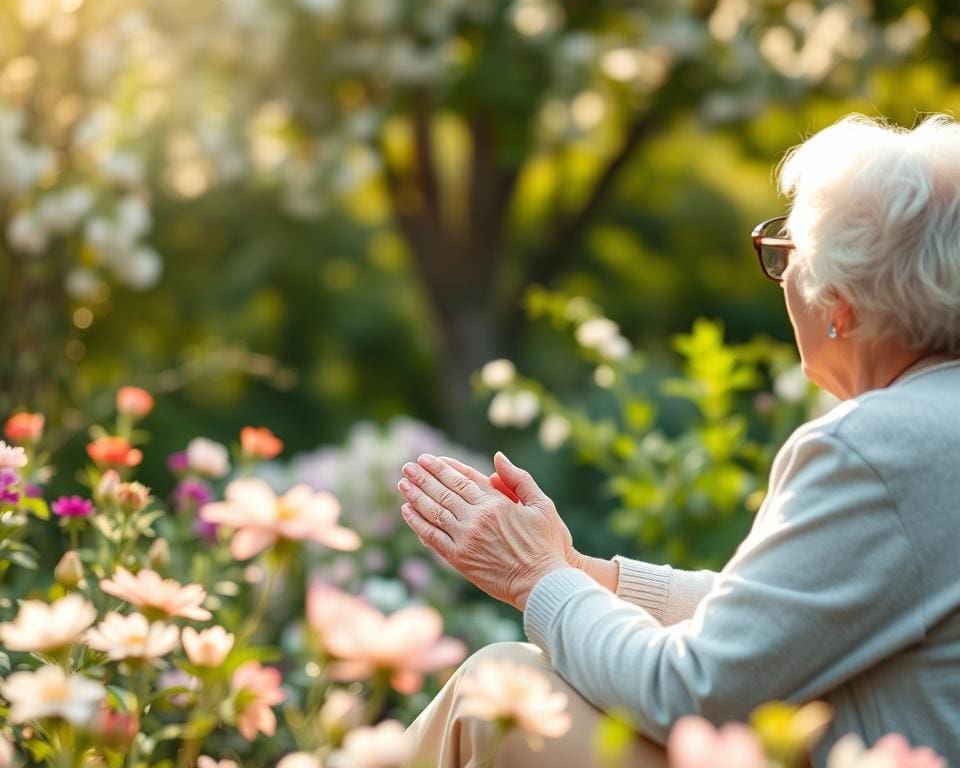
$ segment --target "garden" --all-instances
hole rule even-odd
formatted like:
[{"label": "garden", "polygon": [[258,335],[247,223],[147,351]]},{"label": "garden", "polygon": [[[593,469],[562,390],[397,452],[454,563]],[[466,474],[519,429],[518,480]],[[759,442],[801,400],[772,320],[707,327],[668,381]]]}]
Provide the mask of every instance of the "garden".
[{"label": "garden", "polygon": [[[960,15],[948,0],[718,0],[634,3],[567,0],[0,0],[0,666],[0,765],[69,768],[400,768],[409,764],[411,724],[470,653],[494,642],[524,640],[521,614],[479,591],[421,543],[401,517],[400,468],[423,454],[454,457],[491,475],[496,449],[529,470],[554,501],[582,553],[719,571],[751,527],[777,450],[796,427],[837,404],[803,376],[781,292],[758,271],[748,235],[756,222],[784,211],[771,172],[788,148],[847,113],[881,114],[909,126],[919,113],[960,111]],[[769,702],[742,724],[713,725],[693,715],[677,723],[667,745],[674,768],[802,766],[832,716],[825,704]],[[531,752],[571,727],[562,696],[525,670],[489,666],[466,681],[471,715],[527,737]],[[831,751],[830,768],[936,768],[939,759],[894,733],[872,746],[846,738]],[[596,735],[597,766],[620,766],[633,732],[630,713],[611,711]]]}]

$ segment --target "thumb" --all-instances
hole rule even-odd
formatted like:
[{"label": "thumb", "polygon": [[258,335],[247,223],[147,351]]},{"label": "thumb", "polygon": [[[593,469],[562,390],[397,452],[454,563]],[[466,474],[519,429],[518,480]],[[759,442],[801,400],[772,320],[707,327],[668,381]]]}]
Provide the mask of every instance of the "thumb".
[{"label": "thumb", "polygon": [[506,496],[512,501],[519,502],[519,498],[511,487],[506,484],[497,472],[495,472],[489,476],[489,480],[494,489]]},{"label": "thumb", "polygon": [[500,479],[507,487],[511,487],[516,495],[522,503],[530,505],[537,505],[542,503],[546,496],[529,473],[513,464],[503,453],[498,451],[494,457],[494,464]]}]

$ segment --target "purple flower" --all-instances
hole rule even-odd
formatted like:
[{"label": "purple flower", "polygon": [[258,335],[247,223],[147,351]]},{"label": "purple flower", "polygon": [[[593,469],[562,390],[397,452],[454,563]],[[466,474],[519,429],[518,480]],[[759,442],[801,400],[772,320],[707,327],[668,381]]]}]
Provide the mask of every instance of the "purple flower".
[{"label": "purple flower", "polygon": [[90,500],[84,499],[79,496],[74,495],[69,497],[63,496],[56,500],[51,506],[52,511],[57,515],[63,517],[87,517],[93,514],[94,510],[94,505]]},{"label": "purple flower", "polygon": [[179,482],[171,495],[177,512],[195,511],[215,498],[212,487],[206,482],[193,478],[187,478]]},{"label": "purple flower", "polygon": [[0,467],[0,503],[15,504],[19,501],[21,495],[19,489],[14,487],[20,482],[20,476],[17,470],[11,467]]},{"label": "purple flower", "polygon": [[23,488],[24,495],[28,498],[42,498],[43,494],[43,489],[41,486],[34,484],[25,484]]},{"label": "purple flower", "polygon": [[218,524],[206,521],[198,516],[193,523],[193,530],[204,540],[209,543],[216,543],[217,536]]},{"label": "purple flower", "polygon": [[189,461],[186,451],[178,451],[168,456],[167,461],[167,465],[171,472],[177,473],[186,472],[189,468]]}]

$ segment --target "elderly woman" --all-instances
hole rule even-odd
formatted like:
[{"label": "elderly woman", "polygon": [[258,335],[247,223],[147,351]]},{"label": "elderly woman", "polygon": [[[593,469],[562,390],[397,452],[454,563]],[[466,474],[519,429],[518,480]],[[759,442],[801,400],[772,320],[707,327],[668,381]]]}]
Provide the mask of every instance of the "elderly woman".
[{"label": "elderly woman", "polygon": [[[599,709],[626,710],[643,736],[629,765],[661,765],[666,734],[678,717],[695,712],[716,723],[744,719],[762,701],[826,699],[836,711],[831,726],[812,757],[817,766],[838,736],[853,731],[868,743],[896,731],[960,764],[960,205],[960,125],[945,117],[930,118],[909,132],[853,116],[823,131],[792,151],[780,169],[780,188],[793,199],[790,214],[759,225],[753,236],[764,274],[781,284],[806,376],[844,401],[828,414],[797,429],[774,460],[767,495],[750,533],[721,572],[689,572],[619,557],[604,561],[578,555],[554,505],[530,476],[498,453],[495,468],[520,499],[516,503],[496,491],[486,476],[456,461],[427,456],[403,468],[404,518],[424,543],[488,593],[523,610],[526,634],[532,644],[501,644],[484,649],[465,664],[467,672],[483,658],[504,657],[559,674],[553,681],[569,694],[575,726],[538,757],[519,739],[503,744],[496,765],[590,766]],[[491,730],[461,712],[462,668],[413,726],[420,765],[475,766],[488,749]]]}]

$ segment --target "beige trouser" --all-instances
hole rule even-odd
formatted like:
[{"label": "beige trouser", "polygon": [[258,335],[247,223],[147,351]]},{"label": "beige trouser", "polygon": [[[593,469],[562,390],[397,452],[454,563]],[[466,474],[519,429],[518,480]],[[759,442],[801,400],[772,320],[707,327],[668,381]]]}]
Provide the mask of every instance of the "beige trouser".
[{"label": "beige trouser", "polygon": [[[588,702],[555,671],[541,650],[534,645],[516,642],[502,642],[490,645],[475,653],[464,662],[431,703],[408,729],[417,744],[408,768],[533,768],[540,765],[555,768],[666,768],[667,762],[663,747],[635,734],[615,749],[602,747],[610,740],[603,738],[600,728],[605,719],[603,713]],[[566,693],[574,725],[564,737],[547,739],[542,750],[533,751],[521,733],[512,729],[497,747],[492,763],[487,761],[496,729],[491,723],[460,714],[460,680],[482,660],[491,658],[511,661],[537,670],[548,676],[553,689]]]}]

